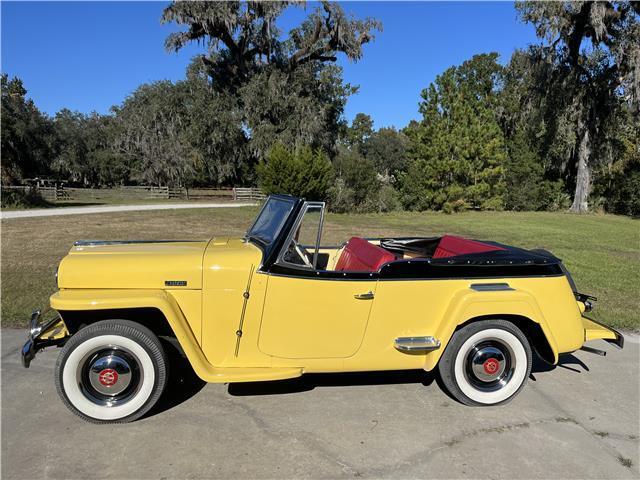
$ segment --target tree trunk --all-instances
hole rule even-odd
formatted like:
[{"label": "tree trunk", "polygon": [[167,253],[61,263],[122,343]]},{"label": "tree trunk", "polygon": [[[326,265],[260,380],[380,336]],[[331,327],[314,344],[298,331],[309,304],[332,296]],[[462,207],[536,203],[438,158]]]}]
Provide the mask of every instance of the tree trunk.
[{"label": "tree trunk", "polygon": [[573,202],[570,211],[576,213],[586,213],[588,210],[588,197],[590,193],[591,185],[591,167],[590,163],[591,149],[589,132],[589,128],[584,128],[578,149],[577,159],[578,163],[575,192]]}]

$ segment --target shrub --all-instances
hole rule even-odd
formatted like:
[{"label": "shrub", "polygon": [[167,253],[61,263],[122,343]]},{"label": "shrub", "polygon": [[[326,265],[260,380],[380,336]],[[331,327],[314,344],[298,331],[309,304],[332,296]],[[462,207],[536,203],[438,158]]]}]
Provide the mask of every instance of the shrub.
[{"label": "shrub", "polygon": [[402,205],[400,201],[400,196],[396,189],[391,185],[387,184],[383,184],[379,191],[378,197],[378,212],[389,212],[402,210]]},{"label": "shrub", "polygon": [[334,161],[334,168],[337,177],[343,181],[345,186],[353,191],[353,201],[355,206],[361,205],[366,201],[376,195],[380,187],[374,163],[370,160],[361,155],[357,150],[351,150],[341,149]]},{"label": "shrub", "polygon": [[508,156],[505,166],[505,180],[506,184],[505,199],[505,208],[509,210],[528,211],[549,210],[553,211],[567,209],[570,205],[570,198],[565,191],[565,186],[562,180],[551,180],[545,178],[544,160],[538,152],[530,145],[525,132],[519,131],[507,142]]},{"label": "shrub", "polygon": [[373,161],[363,156],[357,150],[342,148],[334,161],[334,169],[336,173],[336,182],[330,189],[329,204],[332,211],[339,212],[381,212],[395,210],[400,206],[397,194],[391,185],[381,180],[378,175]]},{"label": "shrub", "polygon": [[266,194],[281,193],[293,195],[312,200],[325,200],[333,178],[333,171],[331,163],[327,156],[320,150],[313,150],[307,146],[291,149],[278,142],[269,150],[266,161],[259,162],[256,168],[259,185]]},{"label": "shrub", "polygon": [[46,207],[51,205],[50,203],[43,199],[41,195],[35,190],[30,190],[27,192],[15,190],[5,190],[3,189],[1,193],[1,208],[11,208],[20,209],[31,208]]},{"label": "shrub", "polygon": [[468,205],[463,199],[459,199],[454,201],[449,201],[443,204],[442,210],[445,214],[449,214],[456,213],[463,211],[470,207]]},{"label": "shrub", "polygon": [[619,165],[614,165],[613,171],[608,171],[608,169],[603,169],[595,174],[595,178],[592,195],[590,202],[592,205],[600,199],[599,206],[608,212],[632,216],[636,217],[640,216],[640,155],[634,152],[629,158],[623,159]]},{"label": "shrub", "polygon": [[625,177],[620,176],[611,191],[611,196],[608,200],[605,205],[608,211],[631,216],[640,216],[640,170],[628,172]]},{"label": "shrub", "polygon": [[402,208],[397,191],[390,184],[382,184],[378,190],[374,192],[362,202],[355,207],[354,211],[361,213],[381,213],[401,210]]},{"label": "shrub", "polygon": [[558,211],[567,210],[571,204],[571,196],[564,190],[564,183],[560,180],[552,181],[546,180],[539,183],[535,191],[537,198],[536,208],[529,208],[532,210],[537,210]]},{"label": "shrub", "polygon": [[481,209],[488,211],[502,211],[504,208],[504,201],[502,196],[494,196],[485,200],[481,204]]},{"label": "shrub", "polygon": [[432,210],[444,210],[446,205],[446,209],[451,212],[455,202],[462,202],[458,204],[466,204],[466,187],[457,183],[448,183],[438,178],[433,173],[433,168],[430,162],[424,159],[417,159],[410,162],[408,170],[400,175],[399,180],[402,203],[406,209],[417,211]]},{"label": "shrub", "polygon": [[337,178],[333,186],[329,188],[328,195],[328,201],[330,210],[337,213],[347,213],[356,211],[356,206],[353,189],[346,186],[344,179],[340,178]]}]

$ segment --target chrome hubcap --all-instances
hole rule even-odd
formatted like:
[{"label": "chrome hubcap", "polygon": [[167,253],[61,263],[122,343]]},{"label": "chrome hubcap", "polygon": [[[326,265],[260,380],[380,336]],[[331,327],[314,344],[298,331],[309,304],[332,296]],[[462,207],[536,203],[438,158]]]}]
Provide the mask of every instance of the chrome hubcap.
[{"label": "chrome hubcap", "polygon": [[94,360],[89,367],[89,380],[93,388],[98,392],[104,395],[109,395],[113,396],[123,392],[131,383],[132,374],[131,367],[125,358],[120,357],[116,354],[108,354]]},{"label": "chrome hubcap", "polygon": [[102,406],[111,407],[125,403],[131,399],[138,391],[142,382],[143,373],[139,366],[139,361],[135,355],[122,347],[111,345],[106,345],[87,354],[78,366],[77,375],[77,380],[80,388],[85,397],[94,403]]},{"label": "chrome hubcap", "polygon": [[511,379],[513,375],[515,367],[515,355],[508,345],[496,339],[486,339],[472,346],[466,354],[465,365],[465,375],[470,384],[475,388],[482,391],[489,392],[495,391],[504,387]]},{"label": "chrome hubcap", "polygon": [[492,382],[501,376],[505,369],[506,361],[503,353],[500,349],[490,346],[476,349],[471,359],[471,365],[472,371],[475,377],[484,382]]}]

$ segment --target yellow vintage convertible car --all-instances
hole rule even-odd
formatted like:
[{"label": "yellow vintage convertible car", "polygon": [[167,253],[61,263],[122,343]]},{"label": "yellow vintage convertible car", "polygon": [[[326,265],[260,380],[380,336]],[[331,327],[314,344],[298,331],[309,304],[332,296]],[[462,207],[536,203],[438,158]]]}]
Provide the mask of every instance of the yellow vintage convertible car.
[{"label": "yellow vintage convertible car", "polygon": [[21,359],[26,368],[41,348],[56,345],[62,348],[55,367],[55,382],[61,398],[71,411],[89,421],[100,423],[133,421],[146,413],[160,397],[168,379],[167,356],[158,337],[174,336],[197,375],[206,382],[243,382],[288,379],[310,372],[343,372],[437,368],[445,387],[454,398],[467,405],[496,405],[510,400],[524,387],[532,367],[532,351],[551,364],[557,363],[560,354],[582,348],[600,354],[605,352],[582,344],[600,338],[622,347],[624,338],[616,331],[584,316],[591,309],[593,298],[578,292],[562,262],[547,251],[523,249],[448,235],[431,238],[352,238],[338,246],[321,245],[325,204],[283,195],[270,195],[244,238],[216,238],[200,241],[78,241],[60,264],[57,275],[59,291],[50,297],[53,319],[34,311]]}]

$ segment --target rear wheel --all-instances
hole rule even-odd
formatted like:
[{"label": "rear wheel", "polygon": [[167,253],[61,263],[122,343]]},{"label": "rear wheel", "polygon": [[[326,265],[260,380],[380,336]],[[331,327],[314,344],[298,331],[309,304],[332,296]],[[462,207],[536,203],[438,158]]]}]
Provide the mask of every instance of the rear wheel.
[{"label": "rear wheel", "polygon": [[123,320],[106,320],[87,326],[74,335],[65,345],[56,363],[55,376],[58,393],[65,404],[72,412],[88,421],[95,423],[123,423],[138,419],[152,408],[162,393],[167,382],[167,359],[158,338],[148,329],[134,322]]},{"label": "rear wheel", "polygon": [[508,402],[524,387],[531,371],[532,357],[531,348],[524,334],[512,323],[501,320],[488,320],[472,323],[455,332],[439,363],[439,373],[446,388],[456,399],[467,405],[495,405]]}]

